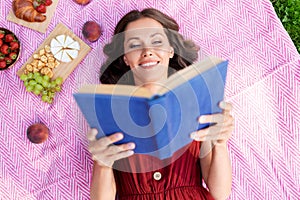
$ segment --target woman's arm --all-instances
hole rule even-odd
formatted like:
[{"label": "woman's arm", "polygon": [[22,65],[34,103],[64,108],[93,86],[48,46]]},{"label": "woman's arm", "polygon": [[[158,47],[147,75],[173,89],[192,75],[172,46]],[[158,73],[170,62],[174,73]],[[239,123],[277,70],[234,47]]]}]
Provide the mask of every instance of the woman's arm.
[{"label": "woman's arm", "polygon": [[217,143],[213,145],[213,147],[210,141],[202,143],[210,143],[204,145],[211,145],[212,151],[202,158],[200,158],[201,170],[202,170],[203,178],[206,184],[209,189],[212,196],[217,200],[222,200],[227,199],[231,192],[232,175],[230,159],[229,158],[226,143]]},{"label": "woman's arm", "polygon": [[96,129],[92,129],[87,133],[87,137],[89,141],[89,150],[92,155],[94,161],[90,192],[91,200],[115,200],[116,192],[116,185],[114,177],[113,168],[112,170],[113,163],[117,160],[130,156],[134,153],[133,150],[135,147],[135,143],[129,143],[118,145],[114,145],[114,143],[122,139],[124,135],[120,133],[116,133],[106,137],[103,137],[97,140],[96,137],[97,133],[98,133]]},{"label": "woman's arm", "polygon": [[94,161],[92,179],[91,183],[90,194],[91,200],[115,200],[116,192],[116,186],[113,171],[113,169],[109,167],[103,166],[98,165],[96,161]]},{"label": "woman's arm", "polygon": [[232,176],[231,164],[228,152],[227,146],[227,142],[230,137],[234,127],[234,120],[230,113],[232,106],[228,103],[223,102],[219,105],[223,110],[223,114],[216,114],[204,116],[200,117],[200,123],[215,123],[215,125],[208,127],[210,128],[203,129],[192,134],[191,137],[195,140],[202,141],[200,153],[200,161],[202,173],[203,178],[206,184],[209,189],[212,196],[217,200],[223,200],[227,198],[231,192]]}]

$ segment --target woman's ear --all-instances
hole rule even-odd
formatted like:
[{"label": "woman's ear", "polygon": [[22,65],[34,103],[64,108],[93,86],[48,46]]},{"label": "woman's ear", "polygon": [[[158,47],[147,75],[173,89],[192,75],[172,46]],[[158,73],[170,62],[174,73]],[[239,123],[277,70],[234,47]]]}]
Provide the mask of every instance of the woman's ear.
[{"label": "woman's ear", "polygon": [[172,47],[170,47],[170,56],[168,57],[173,58],[174,54],[174,48]]},{"label": "woman's ear", "polygon": [[129,66],[126,56],[124,54],[123,59],[124,61],[127,66]]}]

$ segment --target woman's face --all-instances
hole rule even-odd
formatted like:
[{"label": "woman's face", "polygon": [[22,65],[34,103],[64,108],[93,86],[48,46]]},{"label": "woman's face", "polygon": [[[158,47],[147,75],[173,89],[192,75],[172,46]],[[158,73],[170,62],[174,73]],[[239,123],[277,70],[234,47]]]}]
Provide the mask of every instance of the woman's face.
[{"label": "woman's face", "polygon": [[129,65],[134,75],[135,84],[142,86],[151,83],[155,83],[160,82],[168,78],[168,73],[169,59],[173,57],[174,51],[170,45],[167,36],[164,31],[163,27],[160,23],[153,19],[149,18],[142,18],[128,24],[125,30],[124,51],[125,53],[123,58],[126,64]]}]

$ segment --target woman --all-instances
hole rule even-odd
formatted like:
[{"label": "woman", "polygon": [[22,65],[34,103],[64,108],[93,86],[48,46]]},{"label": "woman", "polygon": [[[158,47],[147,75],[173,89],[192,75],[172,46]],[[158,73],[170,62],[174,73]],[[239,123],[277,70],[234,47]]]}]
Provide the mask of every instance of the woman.
[{"label": "woman", "polygon": [[[225,199],[229,196],[231,189],[231,166],[227,148],[227,143],[233,129],[233,118],[230,114],[232,104],[221,102],[222,113],[203,116],[199,117],[199,123],[213,123],[213,126],[191,133],[191,138],[194,140],[181,155],[166,166],[160,169],[138,173],[121,171],[115,168],[116,163],[127,165],[134,154],[135,143],[130,143],[119,145],[111,145],[124,137],[121,132],[96,140],[97,130],[93,129],[87,134],[90,142],[89,148],[94,160],[91,188],[91,199],[115,199],[117,194],[119,199],[220,199]],[[160,83],[172,73],[170,69],[177,70],[183,69],[197,59],[197,52],[199,48],[191,41],[184,40],[178,32],[179,28],[175,20],[154,9],[146,9],[140,12],[135,10],[128,13],[120,20],[115,29],[113,41],[104,47],[104,51],[108,57],[107,62],[102,66],[100,79],[102,83],[115,84],[133,84],[145,87],[154,92],[160,87]],[[204,180],[207,190],[202,184]],[[129,163],[128,167],[135,167]],[[124,46],[120,49],[120,44]]]}]

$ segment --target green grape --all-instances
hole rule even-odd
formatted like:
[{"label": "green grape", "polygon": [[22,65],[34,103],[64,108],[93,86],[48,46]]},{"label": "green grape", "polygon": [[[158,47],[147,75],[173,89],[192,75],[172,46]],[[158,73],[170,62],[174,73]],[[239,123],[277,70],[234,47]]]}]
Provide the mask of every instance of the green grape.
[{"label": "green grape", "polygon": [[40,95],[41,91],[34,88],[33,93],[37,95]]},{"label": "green grape", "polygon": [[61,87],[59,85],[55,87],[55,91],[58,92],[62,91],[61,90]]},{"label": "green grape", "polygon": [[33,77],[33,73],[28,73],[27,76],[28,79],[32,79]]},{"label": "green grape", "polygon": [[36,84],[34,88],[34,90],[38,90],[42,91],[44,89],[42,85],[38,84]]},{"label": "green grape", "polygon": [[50,98],[54,98],[55,94],[54,92],[48,92],[49,99]]},{"label": "green grape", "polygon": [[42,95],[42,101],[47,102],[49,101],[49,96],[45,95]]},{"label": "green grape", "polygon": [[27,79],[24,83],[24,85],[26,88],[29,84],[29,81]]},{"label": "green grape", "polygon": [[43,77],[39,76],[38,76],[35,78],[36,82],[41,84],[43,80]]},{"label": "green grape", "polygon": [[44,95],[48,95],[48,91],[47,90],[43,90],[41,94]]},{"label": "green grape", "polygon": [[43,79],[42,83],[41,83],[44,88],[48,88],[50,85],[50,83],[44,79]]},{"label": "green grape", "polygon": [[59,77],[55,79],[55,81],[57,85],[61,85],[63,81],[64,80],[60,77]]},{"label": "green grape", "polygon": [[31,80],[28,82],[30,83],[28,84],[33,86],[37,84],[35,80]]},{"label": "green grape", "polygon": [[49,98],[48,101],[49,104],[53,103],[53,98]]},{"label": "green grape", "polygon": [[22,74],[20,77],[20,78],[22,81],[26,81],[28,78],[29,77],[25,74]]},{"label": "green grape", "polygon": [[29,92],[33,91],[34,87],[32,85],[28,85],[27,87],[26,85],[26,90]]},{"label": "green grape", "polygon": [[40,73],[38,72],[34,72],[33,75],[34,80],[35,79],[39,76],[40,76]]},{"label": "green grape", "polygon": [[50,77],[46,75],[45,76],[44,74],[43,79],[48,82],[50,81]]},{"label": "green grape", "polygon": [[50,84],[50,88],[55,88],[56,86],[56,82],[55,81],[51,81]]}]

